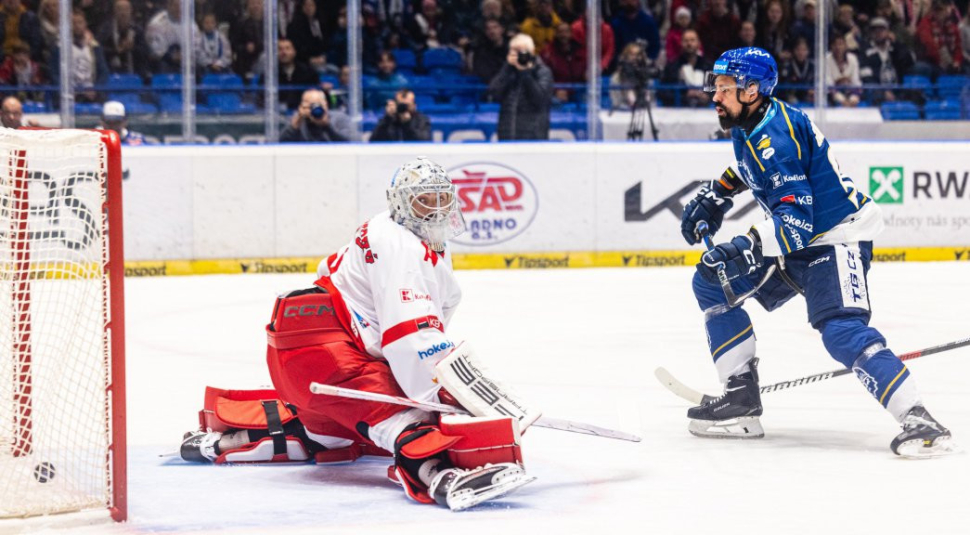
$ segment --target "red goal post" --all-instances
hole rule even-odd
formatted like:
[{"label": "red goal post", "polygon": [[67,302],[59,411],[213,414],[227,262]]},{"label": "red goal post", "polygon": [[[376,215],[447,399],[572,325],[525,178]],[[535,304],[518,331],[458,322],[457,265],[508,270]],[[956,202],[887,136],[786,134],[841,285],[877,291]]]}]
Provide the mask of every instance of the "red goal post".
[{"label": "red goal post", "polygon": [[124,286],[121,149],[116,132],[61,129],[0,129],[0,519],[106,508],[117,522],[127,519],[127,476],[125,406]]}]

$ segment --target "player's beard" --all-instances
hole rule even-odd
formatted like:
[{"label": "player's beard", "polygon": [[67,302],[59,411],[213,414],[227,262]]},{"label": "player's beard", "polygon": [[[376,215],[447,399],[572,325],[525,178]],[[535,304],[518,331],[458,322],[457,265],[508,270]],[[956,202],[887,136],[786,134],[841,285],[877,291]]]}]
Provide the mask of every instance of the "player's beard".
[{"label": "player's beard", "polygon": [[743,113],[743,109],[737,113],[733,114],[725,108],[715,104],[716,109],[724,110],[724,115],[718,115],[718,119],[721,127],[724,130],[729,130],[740,125],[742,121],[741,117],[741,113]]}]

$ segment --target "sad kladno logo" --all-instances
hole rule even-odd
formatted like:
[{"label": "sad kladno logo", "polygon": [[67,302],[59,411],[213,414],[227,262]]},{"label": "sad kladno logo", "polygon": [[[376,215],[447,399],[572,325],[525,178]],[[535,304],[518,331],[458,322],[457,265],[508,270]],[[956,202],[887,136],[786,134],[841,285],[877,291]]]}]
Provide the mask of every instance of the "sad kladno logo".
[{"label": "sad kladno logo", "polygon": [[494,163],[483,162],[460,165],[449,170],[449,176],[455,184],[462,212],[469,230],[452,241],[466,245],[490,245],[507,241],[523,233],[533,221],[538,211],[538,195],[532,183],[522,174],[506,166]]}]

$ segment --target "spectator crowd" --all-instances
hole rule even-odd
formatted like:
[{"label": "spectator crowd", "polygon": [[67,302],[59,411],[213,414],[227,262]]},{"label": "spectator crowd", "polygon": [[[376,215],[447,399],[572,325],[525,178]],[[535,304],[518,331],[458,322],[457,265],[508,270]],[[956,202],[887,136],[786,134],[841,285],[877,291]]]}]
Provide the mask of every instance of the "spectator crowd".
[{"label": "spectator crowd", "polygon": [[[709,106],[708,96],[700,90],[704,73],[723,51],[740,46],[759,46],[773,53],[780,67],[780,97],[796,104],[814,99],[815,63],[825,61],[832,105],[852,106],[916,97],[896,88],[906,76],[970,75],[970,17],[967,0],[607,0],[603,1],[599,65],[612,86],[606,93],[614,108],[634,106],[638,71],[629,66],[648,66],[652,85],[659,83],[658,99],[670,106]],[[383,113],[379,137],[395,140],[427,139],[428,118],[418,110],[431,103],[414,85],[420,79],[448,73],[476,83],[480,90],[467,98],[501,105],[499,138],[532,139],[548,135],[548,114],[551,104],[583,101],[587,72],[585,0],[361,0],[362,62],[365,108]],[[246,84],[258,84],[264,75],[264,1],[277,1],[279,14],[277,55],[280,107],[295,113],[292,131],[338,140],[344,137],[331,123],[324,129],[308,114],[308,102],[325,101],[328,109],[341,110],[346,103],[340,94],[349,79],[346,4],[340,0],[196,0],[192,47],[199,74],[236,75]],[[71,18],[72,76],[78,102],[102,102],[106,95],[100,90],[112,74],[136,75],[147,85],[155,74],[181,73],[181,0],[74,0]],[[58,0],[0,0],[0,92],[27,100],[38,100],[37,86],[59,84]],[[816,50],[816,16],[819,2],[824,2],[828,20],[828,50]],[[309,95],[303,91],[310,88],[322,90]]]}]

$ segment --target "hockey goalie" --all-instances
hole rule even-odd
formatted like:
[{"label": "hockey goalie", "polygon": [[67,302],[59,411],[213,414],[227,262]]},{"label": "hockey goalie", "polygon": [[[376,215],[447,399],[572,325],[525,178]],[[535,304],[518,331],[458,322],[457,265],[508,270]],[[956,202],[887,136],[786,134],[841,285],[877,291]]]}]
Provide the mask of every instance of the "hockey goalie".
[{"label": "hockey goalie", "polygon": [[[521,433],[540,416],[505,388],[497,389],[506,403],[484,398],[468,386],[467,369],[479,370],[472,349],[449,338],[445,329],[461,298],[446,241],[466,230],[454,187],[442,166],[420,157],[398,168],[387,191],[389,209],[361,225],[352,242],[320,263],[314,286],[278,297],[268,329],[267,362],[274,389],[250,391],[208,389],[198,431],[187,433],[180,448],[183,460],[222,463],[315,461],[319,464],[351,461],[362,455],[382,455],[394,458],[387,475],[413,500],[461,510],[508,493],[535,479],[525,473],[520,444]],[[462,407],[475,416],[442,415],[398,405],[310,393],[309,385],[315,383]]]}]

